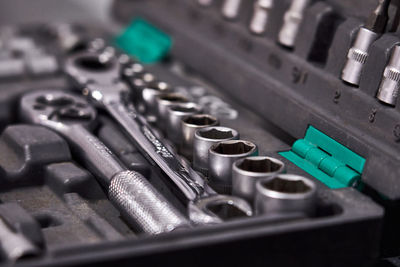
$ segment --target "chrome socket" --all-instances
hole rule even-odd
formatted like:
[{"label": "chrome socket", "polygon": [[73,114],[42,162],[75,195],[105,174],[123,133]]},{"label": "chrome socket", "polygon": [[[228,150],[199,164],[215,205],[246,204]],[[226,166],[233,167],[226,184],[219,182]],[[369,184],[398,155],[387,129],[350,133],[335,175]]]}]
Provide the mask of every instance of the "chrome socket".
[{"label": "chrome socket", "polygon": [[192,115],[201,113],[202,109],[198,104],[191,102],[186,103],[178,104],[168,107],[167,111],[166,134],[168,139],[174,143],[179,146],[183,141],[183,137],[181,127],[182,120]]},{"label": "chrome socket", "polygon": [[274,0],[259,0],[255,2],[254,7],[253,15],[250,22],[249,28],[252,33],[257,34],[262,34],[265,32],[267,25],[268,21],[269,13],[273,6],[274,2]]},{"label": "chrome socket", "polygon": [[225,194],[230,194],[232,187],[232,166],[235,161],[242,158],[250,156],[254,156],[258,155],[258,150],[257,146],[253,143],[248,141],[240,140],[231,140],[227,141],[220,142],[210,147],[209,152],[209,156],[208,167],[210,184],[217,192]]},{"label": "chrome socket", "polygon": [[209,151],[210,147],[220,142],[224,141],[233,140],[237,140],[240,138],[239,134],[236,130],[226,127],[222,127],[214,126],[197,130],[194,135],[193,148],[193,168],[196,170],[201,172],[206,175],[208,174],[208,167]]},{"label": "chrome socket", "polygon": [[293,47],[302,21],[303,19],[304,13],[308,5],[310,4],[311,0],[292,0],[291,6],[286,12],[284,16],[284,23],[280,31],[278,39],[281,44],[288,47]]},{"label": "chrome socket", "polygon": [[255,211],[257,215],[263,214],[290,213],[302,213],[311,217],[315,212],[316,204],[316,184],[311,180],[301,176],[290,174],[280,174],[274,177],[262,179],[256,182]]},{"label": "chrome socket", "polygon": [[161,94],[157,96],[156,100],[157,106],[157,126],[163,131],[165,131],[166,123],[166,122],[168,118],[168,108],[173,105],[183,104],[188,103],[190,102],[188,98],[181,94],[175,93],[164,93],[166,94]]},{"label": "chrome socket", "polygon": [[379,38],[380,35],[374,32],[363,27],[361,27],[358,33],[353,46],[350,49],[347,56],[347,60],[345,65],[342,71],[342,75],[341,76],[342,80],[353,85],[359,86],[362,71],[365,64],[369,55],[369,50],[372,43]]},{"label": "chrome socket", "polygon": [[144,87],[141,93],[142,95],[141,97],[145,106],[147,115],[151,115],[156,116],[157,114],[157,97],[161,95],[169,92],[169,87],[165,84],[165,85],[162,83],[157,86],[153,87]]},{"label": "chrome socket", "polygon": [[399,91],[400,83],[400,45],[396,45],[393,49],[390,60],[384,71],[383,75],[378,92],[376,97],[382,102],[390,105],[395,106],[397,101]]},{"label": "chrome socket", "polygon": [[233,164],[232,175],[232,194],[247,200],[251,203],[254,202],[256,182],[264,178],[273,177],[285,171],[285,164],[281,161],[275,158],[263,156],[257,156],[253,157],[249,157],[242,159],[238,160]]},{"label": "chrome socket", "polygon": [[191,160],[193,153],[193,147],[194,135],[196,130],[212,126],[216,126],[219,125],[219,121],[216,117],[206,114],[195,114],[197,115],[192,115],[186,118],[181,121],[181,131],[183,139],[180,149],[181,154]]},{"label": "chrome socket", "polygon": [[239,14],[241,4],[241,0],[225,0],[222,5],[222,9],[221,11],[224,18],[231,20],[233,20],[237,18]]}]

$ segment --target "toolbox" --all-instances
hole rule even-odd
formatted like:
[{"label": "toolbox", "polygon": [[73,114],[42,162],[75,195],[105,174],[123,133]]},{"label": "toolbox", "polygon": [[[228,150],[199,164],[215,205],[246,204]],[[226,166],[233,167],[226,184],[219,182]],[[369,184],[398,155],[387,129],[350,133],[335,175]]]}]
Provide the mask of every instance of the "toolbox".
[{"label": "toolbox", "polygon": [[121,266],[154,266],[165,265],[192,266],[399,266],[400,245],[398,235],[400,187],[397,180],[400,175],[400,104],[397,98],[400,81],[399,1],[347,0],[306,1],[300,0],[168,0],[114,0],[109,12],[116,27],[102,28],[92,23],[61,24],[54,22],[0,26],[0,264],[22,266],[93,266],[117,264]]}]

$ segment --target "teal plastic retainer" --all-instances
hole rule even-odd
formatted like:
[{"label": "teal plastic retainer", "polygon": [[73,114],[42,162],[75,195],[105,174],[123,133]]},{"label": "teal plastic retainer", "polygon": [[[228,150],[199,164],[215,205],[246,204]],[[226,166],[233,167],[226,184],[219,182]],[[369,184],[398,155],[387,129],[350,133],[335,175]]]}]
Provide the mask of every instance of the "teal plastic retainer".
[{"label": "teal plastic retainer", "polygon": [[361,179],[361,176],[366,160],[362,157],[323,133],[312,126],[309,126],[303,139],[297,140],[293,145],[291,151],[280,152],[279,154],[287,159],[332,189],[335,189],[358,185]]},{"label": "teal plastic retainer", "polygon": [[115,42],[118,47],[128,54],[136,58],[143,63],[154,63],[160,61],[168,54],[172,47],[172,38],[162,31],[145,20],[137,17],[119,36],[115,37]]}]

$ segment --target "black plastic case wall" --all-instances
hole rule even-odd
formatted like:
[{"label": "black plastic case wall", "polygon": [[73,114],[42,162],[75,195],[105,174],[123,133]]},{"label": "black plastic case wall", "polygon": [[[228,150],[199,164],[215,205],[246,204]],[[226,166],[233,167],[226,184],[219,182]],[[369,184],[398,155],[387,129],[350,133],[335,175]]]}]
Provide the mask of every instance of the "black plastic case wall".
[{"label": "black plastic case wall", "polygon": [[[390,227],[397,224],[396,213],[398,209],[399,145],[399,105],[395,108],[382,104],[375,98],[384,68],[388,61],[392,47],[399,43],[398,30],[392,20],[386,27],[391,30],[374,43],[358,88],[353,87],[342,82],[340,76],[349,49],[359,28],[376,6],[376,1],[326,1],[316,1],[307,9],[293,51],[277,44],[279,30],[283,22],[283,15],[291,1],[275,1],[267,26],[265,34],[258,36],[250,33],[248,26],[252,10],[253,1],[244,1],[238,20],[231,21],[224,19],[221,14],[222,1],[215,1],[211,7],[202,7],[194,1],[147,1],[147,6],[141,1],[130,2],[121,0],[116,2],[114,10],[116,18],[126,23],[136,16],[144,17],[156,24],[174,37],[175,43],[172,53],[175,58],[181,60],[218,86],[222,90],[250,109],[287,132],[296,139],[303,137],[308,126],[313,125],[367,159],[362,179],[382,203],[381,196],[388,201],[387,216],[391,222],[385,222],[385,239],[394,239],[398,227]],[[398,1],[392,1],[390,12],[392,19],[397,11]],[[397,244],[388,253],[399,253]]]},{"label": "black plastic case wall", "polygon": [[[108,201],[93,176],[75,162],[66,142],[53,132],[39,127],[18,124],[16,109],[19,97],[27,91],[44,88],[71,89],[61,73],[50,77],[0,82],[1,126],[3,130],[0,140],[1,205],[10,205],[16,202],[32,217],[41,225],[46,249],[42,256],[22,261],[16,265],[25,266],[86,265],[117,264],[122,266],[161,265],[202,266],[226,265],[317,266],[370,266],[375,262],[379,254],[383,209],[353,187],[331,190],[316,180],[319,190],[319,213],[314,218],[282,217],[273,218],[258,217],[229,222],[219,225],[155,236],[137,236],[125,224]],[[338,77],[353,35],[363,18],[375,6],[372,0],[353,13],[360,19],[346,19],[349,2],[319,2],[308,9],[302,30],[315,39],[298,37],[294,52],[277,46],[275,39],[288,1],[278,1],[268,32],[262,37],[252,36],[245,27],[246,17],[235,23],[223,20],[216,6],[204,10],[192,1],[181,0],[116,1],[113,10],[117,20],[127,23],[135,16],[142,16],[175,38],[171,58],[179,61],[210,84],[209,91],[230,103],[240,114],[236,120],[222,119],[222,124],[239,130],[243,138],[255,141],[260,148],[260,153],[279,157],[277,152],[289,149],[294,139],[303,137],[307,127],[311,124],[367,159],[367,164],[362,177],[365,183],[388,198],[397,199],[396,175],[400,172],[396,164],[399,158],[398,139],[393,132],[393,127],[399,123],[398,110],[381,106],[373,97],[391,47],[398,41],[393,35],[386,35],[374,45],[366,70],[370,75],[365,75],[359,89],[350,88],[342,83]],[[144,173],[161,188],[166,187],[157,173],[124,137],[110,119],[103,116],[96,131],[101,140],[133,169]],[[192,86],[197,83],[189,78],[175,75],[163,64],[148,67],[174,86]],[[291,163],[285,160],[289,171],[314,179]],[[317,38],[320,27],[328,27],[333,35]],[[290,138],[266,123],[265,118],[289,134]],[[18,208],[4,207],[9,211]],[[250,3],[246,10],[251,11]],[[373,110],[374,120],[370,119]]]}]

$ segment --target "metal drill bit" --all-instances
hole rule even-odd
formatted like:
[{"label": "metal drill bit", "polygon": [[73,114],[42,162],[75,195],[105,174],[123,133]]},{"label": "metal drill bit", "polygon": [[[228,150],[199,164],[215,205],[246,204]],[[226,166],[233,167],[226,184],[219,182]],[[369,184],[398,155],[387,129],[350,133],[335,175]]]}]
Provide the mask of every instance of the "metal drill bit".
[{"label": "metal drill bit", "polygon": [[373,42],[377,40],[381,36],[385,29],[388,19],[388,10],[391,0],[380,0],[377,8],[373,11],[366,24],[362,27],[360,29],[353,45],[350,49],[347,56],[347,61],[343,69],[341,79],[346,82],[358,86],[360,81],[362,70],[366,62],[369,55],[369,49]]}]

